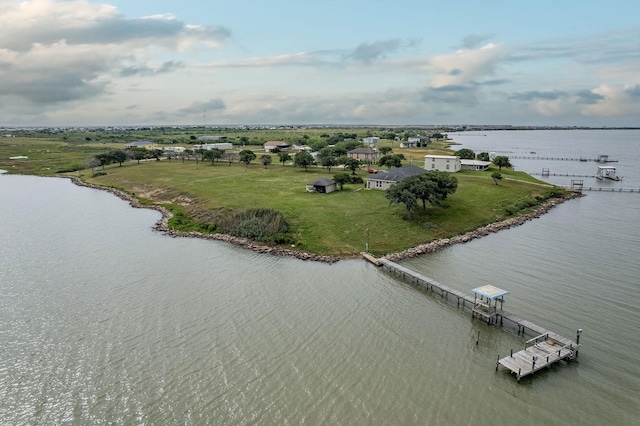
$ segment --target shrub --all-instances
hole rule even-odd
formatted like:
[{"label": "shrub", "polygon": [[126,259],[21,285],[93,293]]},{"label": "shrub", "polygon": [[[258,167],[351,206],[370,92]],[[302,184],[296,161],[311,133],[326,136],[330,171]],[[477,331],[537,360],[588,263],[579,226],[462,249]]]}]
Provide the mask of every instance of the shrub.
[{"label": "shrub", "polygon": [[288,225],[282,213],[276,210],[270,209],[251,208],[231,213],[222,218],[218,223],[219,231],[232,235],[247,238],[253,240],[276,243],[287,242]]}]

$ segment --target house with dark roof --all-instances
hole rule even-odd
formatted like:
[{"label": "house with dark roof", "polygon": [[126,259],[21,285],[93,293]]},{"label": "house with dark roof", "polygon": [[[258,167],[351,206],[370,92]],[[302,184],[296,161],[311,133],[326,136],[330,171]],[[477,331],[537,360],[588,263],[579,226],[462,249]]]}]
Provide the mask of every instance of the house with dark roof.
[{"label": "house with dark roof", "polygon": [[141,148],[149,150],[152,150],[157,148],[157,144],[155,142],[147,141],[135,141],[124,145],[126,149]]},{"label": "house with dark roof", "polygon": [[380,157],[380,152],[376,149],[369,147],[363,148],[358,148],[348,151],[348,157],[352,158],[369,163],[377,162]]},{"label": "house with dark roof", "polygon": [[332,180],[327,178],[322,177],[314,181],[306,184],[306,192],[327,193],[334,192],[336,189],[336,182]]},{"label": "house with dark roof", "polygon": [[371,189],[386,190],[392,185],[410,176],[427,173],[427,170],[424,169],[417,166],[410,165],[397,168],[392,168],[386,171],[379,172],[366,178],[365,189]]},{"label": "house with dark roof", "polygon": [[265,152],[271,152],[276,148],[282,151],[287,151],[290,146],[290,145],[283,141],[268,141],[264,144],[264,148]]}]

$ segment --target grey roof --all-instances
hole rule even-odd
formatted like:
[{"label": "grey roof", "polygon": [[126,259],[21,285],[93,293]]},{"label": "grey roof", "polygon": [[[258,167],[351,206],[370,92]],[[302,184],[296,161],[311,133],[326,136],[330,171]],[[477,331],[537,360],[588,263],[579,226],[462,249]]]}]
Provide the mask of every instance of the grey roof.
[{"label": "grey roof", "polygon": [[322,177],[320,178],[307,184],[307,185],[320,186],[325,186],[325,187],[336,183],[336,182],[332,180],[327,178]]},{"label": "grey roof", "polygon": [[150,145],[154,144],[154,142],[148,141],[135,141],[124,145],[127,146],[141,146]]},{"label": "grey roof", "polygon": [[378,151],[369,147],[364,147],[362,148],[357,148],[350,151],[347,152],[349,153],[374,153],[378,152]]},{"label": "grey roof", "polygon": [[369,180],[377,180],[399,182],[406,178],[410,176],[426,173],[428,171],[424,169],[417,166],[410,165],[397,168],[392,168],[387,171],[377,172],[379,173],[374,174],[367,178]]}]

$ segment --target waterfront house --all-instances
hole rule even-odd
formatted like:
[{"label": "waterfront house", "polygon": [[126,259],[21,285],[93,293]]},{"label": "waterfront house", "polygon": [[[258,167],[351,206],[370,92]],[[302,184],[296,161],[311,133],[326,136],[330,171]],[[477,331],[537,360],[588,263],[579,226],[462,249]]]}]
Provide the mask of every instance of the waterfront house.
[{"label": "waterfront house", "polygon": [[397,168],[392,168],[386,171],[382,171],[365,178],[365,189],[371,189],[386,190],[392,185],[410,176],[426,173],[428,171],[417,166],[410,165]]},{"label": "waterfront house", "polygon": [[442,155],[425,155],[425,169],[430,170],[434,170],[450,172],[456,172],[461,170],[461,162],[460,158],[456,156]]},{"label": "waterfront house", "polygon": [[461,170],[465,170],[484,171],[488,170],[489,166],[491,162],[476,160],[471,160],[461,159]]}]

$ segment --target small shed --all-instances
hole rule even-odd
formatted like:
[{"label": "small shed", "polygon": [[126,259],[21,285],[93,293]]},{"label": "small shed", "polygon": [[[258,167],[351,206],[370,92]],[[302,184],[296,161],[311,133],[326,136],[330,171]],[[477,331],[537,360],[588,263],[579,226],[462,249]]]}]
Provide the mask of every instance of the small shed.
[{"label": "small shed", "polygon": [[325,193],[330,193],[336,191],[336,182],[330,179],[326,178],[320,178],[312,182],[306,184],[306,192]]}]

